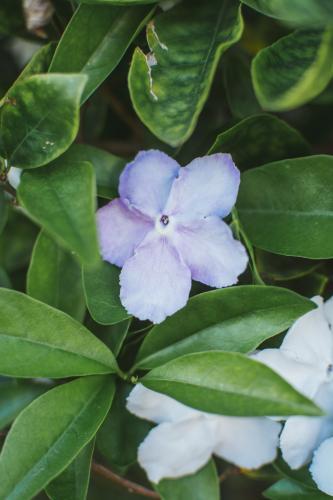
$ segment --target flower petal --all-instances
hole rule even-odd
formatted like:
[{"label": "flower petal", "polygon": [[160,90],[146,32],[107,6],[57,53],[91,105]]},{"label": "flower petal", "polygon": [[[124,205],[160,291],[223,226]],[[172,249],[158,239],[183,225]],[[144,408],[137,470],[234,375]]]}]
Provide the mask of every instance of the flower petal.
[{"label": "flower petal", "polygon": [[201,217],[212,215],[224,217],[230,212],[235,203],[237,197],[240,180],[240,173],[229,154],[224,154],[219,153],[195,159],[184,168],[180,169],[179,177],[174,181],[165,210],[168,215],[177,215],[178,219],[185,220],[191,220]]},{"label": "flower petal", "polygon": [[272,462],[276,458],[279,435],[282,425],[267,418],[227,417],[214,417],[219,420],[215,436],[219,441],[214,449],[214,453],[224,459],[240,467],[251,469],[258,468],[265,464]]},{"label": "flower petal", "polygon": [[250,356],[268,366],[276,372],[300,392],[311,398],[315,395],[322,381],[321,373],[312,365],[295,361],[294,359],[288,356],[280,349],[265,349]]},{"label": "flower petal", "polygon": [[164,153],[156,150],[145,151],[139,152],[133,161],[126,166],[120,177],[119,188],[120,197],[124,200],[126,200],[137,209],[146,214],[152,217],[162,213],[169,195],[172,184],[179,172],[180,167],[176,161]]},{"label": "flower petal", "polygon": [[199,415],[198,411],[187,406],[170,397],[147,388],[141,384],[137,384],[127,398],[127,409],[137,416],[157,423],[169,422],[173,422],[191,418],[194,416]]},{"label": "flower petal", "polygon": [[315,452],[314,457],[310,469],[311,474],[319,489],[329,495],[333,495],[333,463],[332,459],[333,455],[333,438],[325,440],[319,447]]},{"label": "flower petal", "polygon": [[193,279],[217,288],[233,285],[238,282],[238,276],[245,271],[247,265],[248,259],[245,248],[239,241],[235,240],[229,227],[220,218],[212,216],[205,219],[198,220],[191,223],[179,225],[173,235],[173,240],[179,252],[190,269],[192,274]]},{"label": "flower petal", "polygon": [[141,242],[149,231],[154,227],[152,222],[137,212],[126,207],[126,206],[119,198],[113,200],[109,203],[97,211],[97,225],[98,229],[101,253],[104,261],[105,260],[122,268],[125,261],[133,255],[135,249]]},{"label": "flower petal", "polygon": [[127,311],[142,320],[148,319],[156,323],[163,321],[168,316],[185,306],[188,299],[191,286],[191,274],[189,268],[184,264],[177,251],[171,244],[168,239],[155,232],[150,232],[136,250],[134,256],[127,260],[120,275],[121,290],[120,295],[121,301]]},{"label": "flower petal", "polygon": [[292,469],[298,469],[310,461],[313,452],[324,439],[329,436],[332,429],[332,424],[329,419],[321,417],[298,417],[297,416],[288,418],[281,435],[280,442],[282,453],[284,459]]},{"label": "flower petal", "polygon": [[138,460],[152,482],[157,483],[164,478],[177,478],[194,473],[207,463],[211,455],[214,444],[214,439],[211,426],[204,416],[201,416],[186,420],[174,423],[163,423],[151,430],[146,438],[139,447],[138,456]]},{"label": "flower petal", "polygon": [[318,306],[316,309],[309,312],[299,318],[289,330],[281,346],[281,350],[299,361],[313,364],[319,370],[323,370],[324,376],[328,366],[333,363],[333,336],[326,318],[322,298],[316,297],[314,301]]}]

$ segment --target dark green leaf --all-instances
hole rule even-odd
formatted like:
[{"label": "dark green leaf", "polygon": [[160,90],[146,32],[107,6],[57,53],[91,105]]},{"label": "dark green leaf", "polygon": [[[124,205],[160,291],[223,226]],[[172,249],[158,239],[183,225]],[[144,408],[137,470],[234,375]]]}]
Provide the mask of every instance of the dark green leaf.
[{"label": "dark green leaf", "polygon": [[68,252],[61,247],[46,233],[42,231],[37,239],[32,256],[27,278],[27,293],[32,297],[63,311],[72,316],[79,321],[82,321],[85,311],[85,304],[81,276],[81,270],[79,265],[75,258]]},{"label": "dark green leaf", "polygon": [[266,339],[271,337],[285,330],[300,316],[311,310],[315,306],[312,302],[284,288],[255,286],[239,286],[199,294],[189,300],[187,306],[159,325],[154,326],[145,339],[138,353],[137,366],[144,369],[153,368],[184,354],[203,351],[213,350],[234,351],[246,353],[253,350]]},{"label": "dark green leaf", "polygon": [[120,291],[119,278],[119,268],[101,260],[99,264],[93,267],[87,267],[83,269],[83,280],[87,306],[92,318],[99,323],[105,325],[115,324],[128,318],[129,316],[120,301],[119,295]]},{"label": "dark green leaf", "polygon": [[8,93],[1,109],[1,131],[2,137],[0,154],[16,167],[27,168],[32,168],[44,165],[55,159],[65,151],[74,140],[78,130],[79,122],[79,104],[87,77],[83,75],[70,75],[50,74],[48,75],[35,75],[18,82]]},{"label": "dark green leaf", "polygon": [[31,217],[50,233],[64,246],[78,254],[82,261],[91,264],[98,261],[99,255],[95,218],[96,198],[95,175],[91,164],[87,162],[71,162],[61,158],[50,166],[34,171],[24,172],[18,190],[19,201]]},{"label": "dark green leaf", "polygon": [[86,500],[90,476],[90,471],[92,456],[94,448],[94,440],[93,440],[85,446],[79,453],[71,464],[57,477],[47,486],[46,490],[48,497],[52,500]]},{"label": "dark green leaf", "polygon": [[220,500],[219,487],[219,483],[216,468],[213,460],[210,460],[207,465],[200,470],[195,474],[174,480],[165,479],[159,482],[155,487],[156,491],[161,495],[162,500],[182,500],[186,499],[197,500]]},{"label": "dark green leaf", "polygon": [[0,233],[1,233],[7,221],[8,215],[8,206],[6,201],[5,196],[3,189],[0,188]]},{"label": "dark green leaf", "polygon": [[238,41],[242,33],[243,25],[238,4],[232,0],[211,0],[203,6],[200,0],[183,2],[172,9],[158,16],[147,27],[147,39],[151,53],[146,56],[138,47],[134,54],[129,74],[129,87],[133,105],[141,120],[158,138],[172,146],[177,146],[185,142],[193,132],[200,113],[208,95],[217,64],[221,55],[229,46]]},{"label": "dark green leaf", "polygon": [[282,159],[303,156],[310,153],[310,149],[308,144],[298,131],[282,120],[272,115],[266,114],[262,114],[249,117],[238,123],[231,128],[218,135],[215,142],[209,151],[210,154],[220,152],[230,153],[237,166],[242,170]]},{"label": "dark green leaf", "polygon": [[88,78],[82,97],[82,101],[86,100],[92,93],[107,77],[117,65],[130,44],[145,23],[152,9],[142,6],[126,9],[122,7],[107,5],[81,5],[76,11],[63,36],[60,41],[50,67],[50,72],[69,73],[84,73]]},{"label": "dark green leaf", "polygon": [[[110,407],[114,392],[114,383],[110,377],[87,377],[57,387],[51,390],[36,400],[27,408],[23,411],[16,421],[6,439],[0,458],[1,495],[8,500],[27,500],[33,497],[51,480],[65,469],[80,451],[92,438],[103,421]],[[19,460],[16,458],[19,451]]]},{"label": "dark green leaf", "polygon": [[31,382],[10,380],[12,381],[0,383],[0,429],[2,429],[12,422],[23,409],[46,390],[47,386]]},{"label": "dark green leaf", "polygon": [[12,288],[12,284],[10,278],[5,270],[1,267],[0,268],[0,287],[8,288]]},{"label": "dark green leaf", "polygon": [[333,497],[331,497],[317,490],[307,488],[295,482],[286,479],[282,479],[269,488],[263,492],[264,497],[273,500],[325,500]]},{"label": "dark green leaf", "polygon": [[95,374],[111,373],[117,371],[117,364],[111,351],[82,325],[64,313],[16,291],[0,288],[0,353],[0,374],[18,377],[44,377],[57,378]]},{"label": "dark green leaf", "polygon": [[253,61],[252,68],[253,83],[257,98],[264,109],[278,111],[293,109],[306,103],[321,93],[330,81],[333,75],[333,69],[331,57],[333,46],[333,30],[328,28],[324,31],[317,29],[300,30],[280,39],[272,45],[260,51]]},{"label": "dark green leaf", "polygon": [[309,400],[300,394],[278,375],[265,365],[238,353],[212,351],[186,355],[171,361],[162,366],[155,368],[140,380],[148,388],[172,397],[187,405],[202,411],[225,415],[246,416],[285,415],[320,415],[321,411]]},{"label": "dark green leaf", "polygon": [[270,164],[245,172],[242,177],[237,205],[240,219],[249,238],[254,245],[277,254],[305,257],[316,259],[333,257],[333,201],[331,189],[333,182],[333,157],[322,155],[281,161]]}]

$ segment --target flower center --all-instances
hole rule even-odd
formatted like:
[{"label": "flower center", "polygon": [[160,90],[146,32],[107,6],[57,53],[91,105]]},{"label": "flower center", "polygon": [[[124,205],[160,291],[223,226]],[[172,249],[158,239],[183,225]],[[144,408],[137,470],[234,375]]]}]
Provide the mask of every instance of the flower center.
[{"label": "flower center", "polygon": [[165,226],[167,226],[169,223],[169,218],[168,216],[163,214],[160,219],[160,222]]}]

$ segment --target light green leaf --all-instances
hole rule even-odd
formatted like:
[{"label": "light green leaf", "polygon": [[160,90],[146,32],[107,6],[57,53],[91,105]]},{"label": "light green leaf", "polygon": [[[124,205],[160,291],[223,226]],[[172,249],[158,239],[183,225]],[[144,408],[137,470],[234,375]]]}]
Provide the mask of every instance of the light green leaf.
[{"label": "light green leaf", "polygon": [[243,173],[237,204],[239,216],[246,233],[254,245],[277,254],[322,259],[333,257],[333,201],[331,189],[333,182],[333,157],[320,155],[303,158],[287,160],[273,163]]},{"label": "light green leaf", "polygon": [[79,6],[61,38],[49,70],[50,72],[69,73],[84,73],[88,78],[82,97],[82,101],[86,100],[93,92],[107,77],[118,64],[130,44],[150,16],[151,8],[142,6],[126,9],[122,7],[107,5],[83,5]]},{"label": "light green leaf", "polygon": [[159,367],[155,368],[141,379],[141,383],[150,389],[163,393],[187,405],[202,411],[226,415],[242,416],[289,415],[320,415],[321,411],[309,400],[300,394],[278,375],[265,365],[238,353],[231,352],[211,351],[185,355],[173,360]]},{"label": "light green leaf", "polygon": [[142,121],[158,138],[172,146],[177,146],[185,142],[193,132],[200,113],[207,98],[218,62],[222,53],[231,45],[238,41],[242,33],[243,25],[238,3],[231,0],[212,0],[203,5],[199,0],[183,2],[172,9],[158,16],[147,27],[147,39],[151,53],[146,56],[138,47],[134,54],[129,74],[129,88],[134,108]]},{"label": "light green leaf", "polygon": [[3,189],[0,188],[0,234],[2,231],[7,221],[8,215],[8,206],[6,201],[5,196]]},{"label": "light green leaf", "polygon": [[327,495],[320,491],[308,488],[288,479],[282,479],[269,488],[263,492],[264,497],[273,500],[325,500],[333,497]]},{"label": "light green leaf", "polygon": [[316,29],[300,30],[280,39],[272,45],[260,51],[253,61],[252,66],[252,78],[256,95],[262,107],[267,110],[280,111],[291,110],[306,103],[321,93],[330,81],[333,75],[333,65],[331,56],[333,48],[333,31],[330,27],[324,30]]},{"label": "light green leaf", "polygon": [[230,153],[238,168],[242,170],[249,168],[259,166],[271,162],[288,158],[298,157],[310,154],[310,148],[308,144],[299,132],[282,120],[272,115],[266,114],[260,114],[246,118],[227,130],[218,135],[213,145],[209,150],[209,154],[220,152]]},{"label": "light green leaf", "polygon": [[93,319],[98,323],[105,325],[109,325],[117,323],[127,319],[129,315],[121,304],[119,296],[120,291],[119,278],[120,269],[106,262],[100,261],[99,264],[93,267],[87,267],[83,268],[83,281],[86,299],[86,303],[89,311]]},{"label": "light green leaf", "polygon": [[0,154],[16,167],[25,168],[33,168],[43,166],[61,155],[75,139],[79,124],[79,106],[81,97],[87,77],[83,75],[67,75],[54,74],[50,75],[35,75],[20,81],[9,90],[1,110],[1,132],[2,136]]},{"label": "light green leaf", "polygon": [[0,374],[8,376],[21,377],[40,377],[59,378],[85,375],[111,373],[117,371],[117,364],[111,351],[82,325],[64,313],[35,300],[24,294],[14,291],[0,288],[0,353]]},{"label": "light green leaf", "polygon": [[78,161],[89,161],[93,166],[96,174],[97,192],[98,196],[109,199],[111,199],[119,196],[118,191],[119,177],[123,169],[127,162],[124,158],[119,157],[101,149],[85,144],[74,144],[65,153],[62,158],[69,162]]},{"label": "light green leaf", "polygon": [[59,158],[52,166],[29,172],[24,172],[18,190],[19,201],[33,219],[37,222],[63,245],[70,250],[78,254],[81,260],[89,265],[98,261],[99,255],[95,218],[96,198],[95,175],[91,164],[87,162],[70,162]]},{"label": "light green leaf", "polygon": [[197,500],[220,500],[219,487],[219,483],[216,468],[212,459],[204,467],[194,474],[192,475],[173,480],[169,479],[165,479],[154,485],[156,490],[161,496],[161,500],[182,500],[186,499]]},{"label": "light green leaf", "polygon": [[190,299],[187,306],[160,324],[153,327],[146,337],[139,351],[136,366],[143,369],[153,368],[175,358],[189,353],[212,350],[234,351],[246,353],[252,351],[265,340],[285,330],[299,317],[315,307],[311,301],[286,289],[270,286],[239,286],[233,288],[229,288],[202,293]]},{"label": "light green leaf", "polygon": [[57,477],[46,487],[46,493],[51,500],[84,500],[87,498],[87,494],[89,483],[91,462],[94,449],[94,439],[84,447],[75,458],[71,464]]},{"label": "light green leaf", "polygon": [[46,391],[47,386],[35,383],[23,381],[10,380],[9,382],[0,382],[0,429],[4,428],[14,420],[21,411],[37,397]]},{"label": "light green leaf", "polygon": [[79,321],[82,321],[85,311],[85,304],[81,276],[81,270],[79,265],[75,258],[68,252],[61,247],[45,232],[41,231],[34,248],[28,271],[27,280],[27,293],[32,297],[63,311],[72,316]]},{"label": "light green leaf", "polygon": [[22,412],[11,429],[4,444],[0,458],[1,496],[7,500],[28,500],[35,496],[51,480],[65,469],[80,451],[92,438],[103,421],[110,407],[114,392],[114,384],[112,379],[108,377],[89,377],[79,379],[52,389],[36,400]]},{"label": "light green leaf", "polygon": [[331,0],[247,0],[242,0],[243,3],[268,16],[300,25],[307,25],[311,26],[318,25],[326,25],[333,21],[333,5]]}]

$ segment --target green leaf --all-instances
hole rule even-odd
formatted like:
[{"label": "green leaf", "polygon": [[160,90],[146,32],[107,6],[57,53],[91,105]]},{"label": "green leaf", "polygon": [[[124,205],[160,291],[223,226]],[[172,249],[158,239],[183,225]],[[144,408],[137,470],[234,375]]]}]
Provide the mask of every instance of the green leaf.
[{"label": "green leaf", "polygon": [[24,20],[22,4],[21,0],[1,0],[0,11],[0,34],[12,35],[17,32],[23,32],[25,29],[25,24]]},{"label": "green leaf", "polygon": [[18,198],[23,207],[27,210],[28,214],[63,245],[70,250],[78,254],[81,260],[89,265],[98,261],[99,255],[95,218],[96,200],[96,192],[94,171],[91,164],[87,162],[71,162],[61,158],[50,166],[37,170],[23,173],[18,190]]},{"label": "green leaf", "polygon": [[86,303],[89,311],[93,319],[98,323],[105,325],[115,324],[128,318],[129,315],[121,304],[119,296],[120,291],[119,278],[120,269],[106,262],[100,261],[99,264],[93,267],[83,267],[83,281],[86,299]]},{"label": "green leaf", "polygon": [[117,5],[125,6],[130,5],[135,5],[158,3],[158,0],[78,0],[79,3],[84,4],[89,4],[96,5],[100,4]]},{"label": "green leaf", "polygon": [[88,78],[82,97],[82,101],[86,100],[93,92],[107,77],[118,64],[130,44],[145,23],[151,12],[151,8],[142,6],[126,9],[122,7],[107,5],[80,5],[67,27],[60,41],[50,67],[50,72],[69,73],[84,73]]},{"label": "green leaf", "polygon": [[123,384],[118,386],[111,409],[106,418],[97,435],[96,444],[99,451],[111,464],[121,468],[126,468],[136,462],[137,458],[137,451],[139,446],[153,426],[148,422],[135,416],[126,409],[126,399],[133,386]]},{"label": "green leaf", "polygon": [[161,496],[161,500],[182,500],[186,499],[197,500],[220,500],[219,487],[219,483],[216,468],[212,459],[204,467],[194,474],[192,475],[173,480],[169,479],[165,479],[154,485],[156,490]]},{"label": "green leaf", "polygon": [[135,51],[129,74],[129,88],[134,108],[142,121],[158,138],[172,146],[183,144],[192,134],[203,106],[208,96],[216,68],[221,54],[231,45],[238,41],[242,33],[243,25],[238,3],[231,0],[212,0],[203,4],[199,0],[183,2],[172,9],[158,16],[147,27],[147,39],[151,54],[145,55],[138,47]]},{"label": "green leaf", "polygon": [[4,228],[7,221],[8,215],[8,206],[6,201],[5,196],[3,189],[0,188],[0,234]]},{"label": "green leaf", "polygon": [[111,351],[82,325],[64,313],[21,293],[6,289],[0,289],[0,353],[0,374],[8,376],[21,377],[40,377],[59,378],[85,375],[111,373],[117,371],[117,364]]},{"label": "green leaf", "polygon": [[83,75],[69,75],[51,74],[49,75],[35,75],[18,82],[8,93],[1,109],[1,128],[2,140],[0,144],[0,154],[16,167],[25,168],[33,168],[43,166],[61,155],[75,139],[79,124],[79,106],[81,97],[87,77]]},{"label": "green leaf", "polygon": [[264,109],[276,111],[291,110],[306,103],[321,93],[332,78],[333,68],[331,56],[333,48],[333,30],[329,28],[322,30],[317,29],[300,30],[280,39],[272,45],[260,51],[253,61],[252,66],[252,75],[255,92],[259,102]]},{"label": "green leaf", "polygon": [[79,453],[71,464],[57,477],[47,486],[46,493],[51,500],[86,500],[90,476],[90,471],[92,456],[94,449],[94,440],[93,440],[85,446]]},{"label": "green leaf", "polygon": [[4,428],[14,420],[21,411],[37,397],[47,390],[45,385],[23,381],[12,380],[8,382],[0,382],[0,429]]},{"label": "green leaf", "polygon": [[103,326],[96,323],[97,329],[95,326],[94,334],[96,331],[96,335],[109,347],[116,357],[119,355],[125,340],[128,334],[128,331],[131,324],[131,318],[130,318],[116,324]]},{"label": "green leaf", "polygon": [[333,21],[333,5],[331,0],[247,0],[240,0],[245,4],[268,16],[269,16],[296,24],[313,26],[316,25],[326,25]]},{"label": "green leaf", "polygon": [[333,200],[331,190],[333,182],[333,157],[321,155],[297,159],[286,160],[273,163],[243,173],[237,205],[240,219],[247,235],[255,246],[278,254],[305,257],[316,259],[333,258]]},{"label": "green leaf", "polygon": [[119,177],[123,169],[127,162],[128,161],[101,149],[85,144],[74,144],[65,153],[62,158],[69,162],[88,161],[92,164],[95,170],[98,196],[109,199],[112,199],[119,196],[118,191]]},{"label": "green leaf", "polygon": [[9,276],[5,270],[1,267],[0,268],[0,287],[8,288],[12,288],[12,284]]},{"label": "green leaf", "polygon": [[242,170],[258,166],[267,163],[288,158],[298,157],[310,154],[310,149],[308,144],[299,132],[282,120],[272,115],[266,114],[260,114],[246,118],[227,130],[218,135],[213,145],[209,150],[209,154],[220,152],[230,153],[237,166]]},{"label": "green leaf", "polygon": [[92,438],[103,421],[109,409],[114,393],[114,383],[110,377],[89,377],[79,379],[52,389],[36,400],[22,412],[11,429],[4,444],[0,458],[1,496],[7,500],[19,500],[32,498],[51,480],[65,469],[80,451]]},{"label": "green leaf", "polygon": [[185,308],[168,318],[162,323],[153,327],[146,337],[139,351],[136,366],[143,369],[153,368],[182,355],[196,352],[212,350],[234,351],[245,353],[252,351],[265,340],[285,330],[299,317],[315,307],[311,301],[286,289],[270,286],[238,286],[236,287],[206,292],[191,298]]},{"label": "green leaf", "polygon": [[308,488],[290,480],[282,479],[269,488],[263,492],[264,497],[273,500],[323,500],[333,498],[317,490],[312,489]]},{"label": "green leaf", "polygon": [[226,55],[223,68],[224,84],[228,103],[233,116],[237,118],[241,119],[253,114],[260,113],[261,109],[254,93],[254,90],[252,84],[250,68],[250,60],[245,53],[238,51],[232,52],[232,51]]},{"label": "green leaf", "polygon": [[82,321],[85,311],[85,303],[82,284],[80,266],[72,255],[61,247],[45,232],[41,231],[34,248],[27,276],[27,293],[32,297],[63,311],[72,316],[79,321]]},{"label": "green leaf", "polygon": [[231,352],[211,351],[185,355],[154,369],[141,379],[142,384],[151,389],[165,394],[189,406],[199,410],[218,414],[239,416],[292,415],[320,415],[321,411],[309,400],[300,394],[278,375],[264,364],[238,353]]}]

